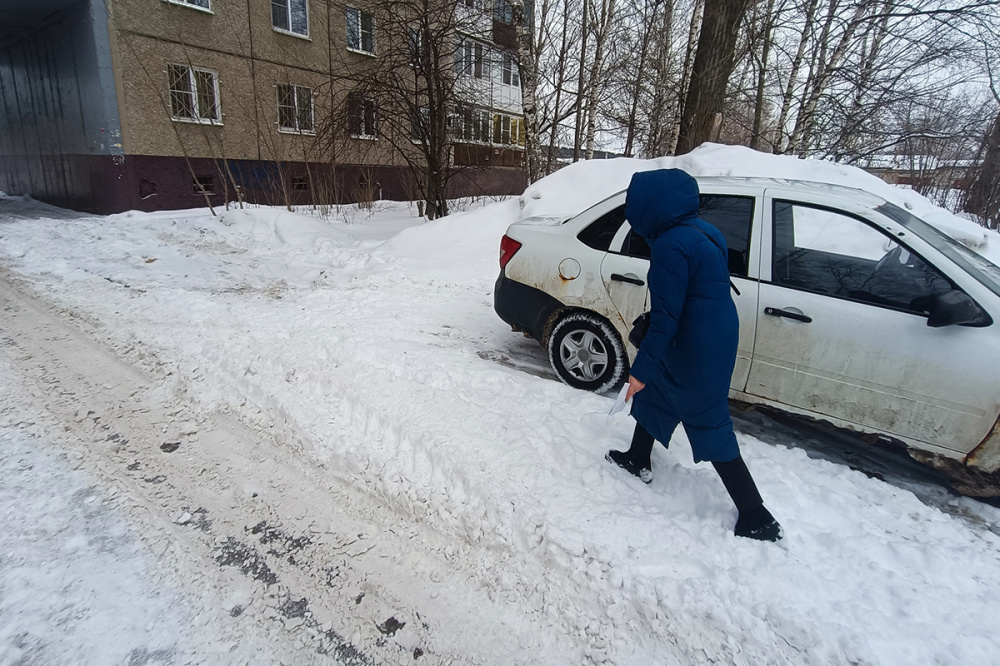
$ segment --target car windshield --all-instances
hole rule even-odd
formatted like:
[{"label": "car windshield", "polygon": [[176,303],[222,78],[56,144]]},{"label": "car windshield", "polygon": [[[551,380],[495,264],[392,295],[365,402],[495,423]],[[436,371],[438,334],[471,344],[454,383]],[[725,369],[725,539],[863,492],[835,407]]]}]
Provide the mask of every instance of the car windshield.
[{"label": "car windshield", "polygon": [[994,293],[1000,297],[1000,267],[954,239],[942,231],[915,216],[904,209],[892,203],[886,203],[876,209],[888,217],[899,223],[930,244]]}]

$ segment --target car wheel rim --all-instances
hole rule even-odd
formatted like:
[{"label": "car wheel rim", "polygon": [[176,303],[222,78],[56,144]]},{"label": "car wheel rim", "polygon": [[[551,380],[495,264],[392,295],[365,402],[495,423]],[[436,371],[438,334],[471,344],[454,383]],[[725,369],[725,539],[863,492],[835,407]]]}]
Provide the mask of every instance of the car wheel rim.
[{"label": "car wheel rim", "polygon": [[564,367],[573,375],[585,381],[593,381],[599,378],[608,366],[608,353],[606,347],[599,337],[590,331],[580,330],[572,332],[564,337],[560,346],[560,354]]}]

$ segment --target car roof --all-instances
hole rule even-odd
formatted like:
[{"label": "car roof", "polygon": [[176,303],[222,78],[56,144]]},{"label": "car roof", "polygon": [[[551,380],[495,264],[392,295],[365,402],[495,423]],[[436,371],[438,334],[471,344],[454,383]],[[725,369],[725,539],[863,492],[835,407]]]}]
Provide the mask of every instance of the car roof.
[{"label": "car roof", "polygon": [[696,176],[699,185],[710,185],[714,186],[737,185],[751,186],[767,188],[791,189],[803,192],[852,198],[859,203],[866,203],[874,207],[884,204],[888,200],[869,191],[855,187],[814,181],[765,177],[707,176]]},{"label": "car roof", "polygon": [[[727,186],[748,186],[767,189],[768,188],[793,190],[806,194],[815,194],[845,198],[849,198],[856,203],[874,208],[885,204],[888,200],[869,191],[855,187],[814,181],[765,177],[743,176],[695,176],[699,186],[719,187],[723,189]],[[626,190],[622,190],[606,198],[608,199],[626,194]]]}]

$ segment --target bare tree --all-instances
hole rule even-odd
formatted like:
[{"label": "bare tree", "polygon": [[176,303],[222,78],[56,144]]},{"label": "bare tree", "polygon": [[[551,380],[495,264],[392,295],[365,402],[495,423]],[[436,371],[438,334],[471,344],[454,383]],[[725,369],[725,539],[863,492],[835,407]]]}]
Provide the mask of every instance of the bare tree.
[{"label": "bare tree", "polygon": [[979,165],[963,203],[963,209],[978,216],[991,229],[1000,229],[1000,113],[998,113],[990,128],[984,135],[979,152]]},{"label": "bare tree", "polygon": [[[332,111],[327,135],[337,144],[337,153],[347,159],[364,152],[381,151],[395,156],[405,164],[429,218],[447,215],[449,184],[462,171],[488,165],[492,153],[473,144],[488,144],[502,132],[503,140],[515,146],[522,135],[519,114],[504,116],[494,113],[497,78],[501,72],[514,84],[520,73],[515,54],[493,44],[494,19],[490,4],[444,0],[377,0],[369,4],[372,14],[360,13],[365,42],[348,49],[343,57],[352,59],[339,69],[350,74],[342,80],[346,85]],[[378,57],[359,60],[357,51],[370,52]],[[458,165],[454,155],[462,148],[464,166]]]},{"label": "bare tree", "polygon": [[[592,159],[595,147],[595,136],[598,111],[598,97],[602,88],[600,84],[604,77],[605,55],[615,18],[616,8],[616,0],[600,0],[599,12],[593,18],[596,29],[594,35],[594,56],[590,69],[590,83],[588,89],[585,114],[586,120],[586,159]],[[592,0],[584,0],[589,4]]]},{"label": "bare tree", "polygon": [[[998,111],[991,127],[985,132],[977,154],[978,165],[962,203],[963,210],[975,214],[990,228],[1000,229],[1000,111]],[[987,57],[987,72],[989,76],[991,93],[994,101],[1000,105],[1000,83],[996,80],[995,73],[990,56],[1000,50],[1000,40],[992,39],[984,44]],[[990,38],[1000,36],[995,33],[988,33]]]},{"label": "bare tree", "polygon": [[655,54],[649,84],[652,88],[648,114],[648,129],[643,152],[647,156],[656,156],[672,153],[676,142],[675,128],[681,96],[680,87],[683,83],[676,83],[675,78],[677,67],[674,61],[673,46],[675,11],[675,0],[661,0],[652,4],[654,18],[648,35],[655,41]]},{"label": "bare tree", "polygon": [[686,94],[677,149],[678,153],[687,153],[703,142],[717,138],[726,96],[727,85],[735,64],[735,51],[738,34],[748,11],[757,0],[706,0],[702,25],[692,71],[691,82]]},{"label": "bare tree", "polygon": [[[520,79],[525,127],[525,144],[529,177],[532,182],[543,176],[541,154],[537,92],[539,63],[538,54],[543,47],[548,32],[544,30],[538,31],[538,42],[535,38],[534,4],[523,0],[511,0],[515,28],[517,32],[517,59],[520,70]],[[549,16],[551,0],[543,0],[540,15],[543,21]]]},{"label": "bare tree", "polygon": [[590,32],[588,17],[588,11],[590,7],[590,0],[583,0],[582,5],[583,11],[581,20],[578,83],[576,92],[575,113],[575,119],[576,123],[574,137],[573,162],[579,161],[581,149],[585,116],[584,96],[587,84],[586,75],[587,49],[588,36]]}]

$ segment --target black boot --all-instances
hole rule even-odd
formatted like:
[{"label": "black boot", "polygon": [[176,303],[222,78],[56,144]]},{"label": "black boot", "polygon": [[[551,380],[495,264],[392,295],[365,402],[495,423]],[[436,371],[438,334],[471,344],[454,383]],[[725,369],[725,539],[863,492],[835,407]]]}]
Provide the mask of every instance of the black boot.
[{"label": "black boot", "polygon": [[739,514],[734,533],[737,536],[772,542],[782,539],[782,531],[780,526],[763,504],[763,501],[746,465],[740,455],[735,459],[724,463],[716,462],[712,463],[738,510]]},{"label": "black boot", "polygon": [[651,453],[654,441],[654,437],[637,422],[629,451],[610,450],[606,455],[606,460],[615,464],[646,483],[651,483],[652,479],[651,464]]}]

